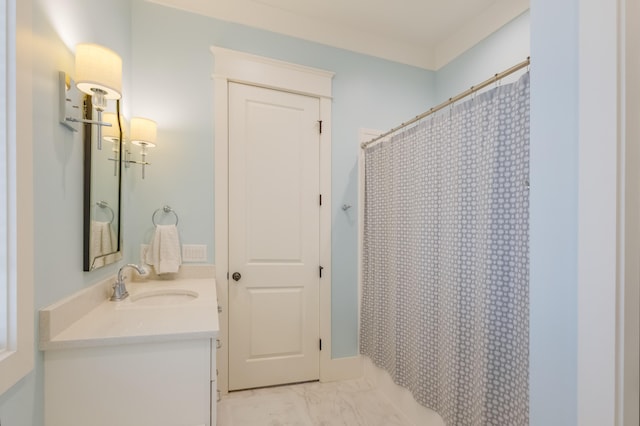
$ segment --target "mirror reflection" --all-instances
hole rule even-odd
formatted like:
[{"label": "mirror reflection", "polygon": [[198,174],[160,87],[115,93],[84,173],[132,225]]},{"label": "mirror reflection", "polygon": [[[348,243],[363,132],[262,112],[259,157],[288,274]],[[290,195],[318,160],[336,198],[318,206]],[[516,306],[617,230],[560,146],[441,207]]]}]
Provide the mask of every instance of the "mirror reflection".
[{"label": "mirror reflection", "polygon": [[[84,188],[84,234],[85,238],[84,263],[84,271],[90,271],[118,261],[122,258],[121,247],[120,207],[121,195],[121,168],[122,136],[124,132],[124,120],[118,113],[120,104],[119,100],[114,102],[115,106],[115,112],[106,112],[102,114],[102,122],[109,122],[112,126],[103,126],[100,133],[95,130],[98,126],[84,124],[85,177]],[[91,121],[91,98],[87,96],[85,100],[85,117]]]}]

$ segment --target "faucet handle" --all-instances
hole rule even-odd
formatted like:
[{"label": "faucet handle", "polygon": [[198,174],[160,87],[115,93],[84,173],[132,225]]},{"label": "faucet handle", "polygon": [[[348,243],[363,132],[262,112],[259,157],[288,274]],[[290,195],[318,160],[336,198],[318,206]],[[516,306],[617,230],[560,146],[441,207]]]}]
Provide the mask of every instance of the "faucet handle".
[{"label": "faucet handle", "polygon": [[126,268],[133,268],[141,274],[145,273],[145,270],[137,265],[133,264],[125,264],[119,269],[115,283],[113,285],[113,294],[110,299],[112,301],[119,301],[125,299],[129,294],[127,290],[125,285],[125,281],[126,277],[123,273]]},{"label": "faucet handle", "polygon": [[129,296],[129,294],[125,286],[123,281],[121,282],[115,282],[113,285],[113,293],[109,300],[112,301],[120,301],[124,299]]}]

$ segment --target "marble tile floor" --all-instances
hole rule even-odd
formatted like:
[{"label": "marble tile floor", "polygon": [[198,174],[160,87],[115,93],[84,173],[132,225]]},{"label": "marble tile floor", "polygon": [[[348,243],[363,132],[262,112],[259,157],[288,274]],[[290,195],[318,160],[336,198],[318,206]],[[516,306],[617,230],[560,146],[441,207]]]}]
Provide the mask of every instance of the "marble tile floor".
[{"label": "marble tile floor", "polygon": [[315,382],[285,386],[233,392],[222,398],[217,407],[217,426],[415,426],[401,414],[386,398],[365,379],[347,381],[330,383]]}]

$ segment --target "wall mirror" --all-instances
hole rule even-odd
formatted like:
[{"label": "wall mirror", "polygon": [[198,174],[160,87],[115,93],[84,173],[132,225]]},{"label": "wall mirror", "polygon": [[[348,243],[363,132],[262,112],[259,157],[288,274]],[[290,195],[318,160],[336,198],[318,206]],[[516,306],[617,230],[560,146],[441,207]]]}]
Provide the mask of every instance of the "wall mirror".
[{"label": "wall mirror", "polygon": [[[83,123],[84,167],[84,234],[83,271],[90,271],[118,261],[122,259],[121,226],[121,156],[123,143],[122,139],[124,122],[120,114],[120,101],[109,101],[107,112],[102,114],[102,122],[111,122],[111,128],[103,125],[100,132],[95,124]],[[92,120],[91,96],[84,96],[83,101],[83,114],[85,119]]]}]

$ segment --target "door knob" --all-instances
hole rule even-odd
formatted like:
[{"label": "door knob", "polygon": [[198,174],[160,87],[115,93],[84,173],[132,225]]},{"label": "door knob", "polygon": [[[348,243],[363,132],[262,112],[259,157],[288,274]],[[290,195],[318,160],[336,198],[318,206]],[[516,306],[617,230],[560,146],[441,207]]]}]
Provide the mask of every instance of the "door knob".
[{"label": "door knob", "polygon": [[241,279],[241,274],[238,272],[234,272],[232,275],[233,280],[238,281]]}]

